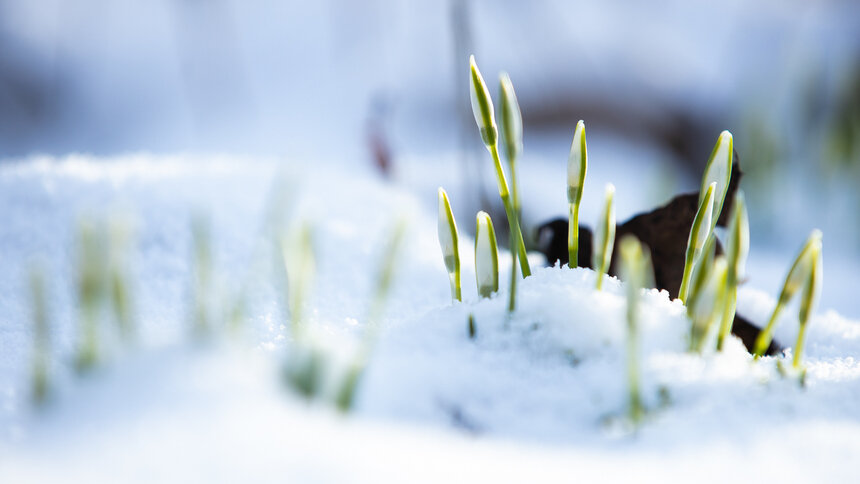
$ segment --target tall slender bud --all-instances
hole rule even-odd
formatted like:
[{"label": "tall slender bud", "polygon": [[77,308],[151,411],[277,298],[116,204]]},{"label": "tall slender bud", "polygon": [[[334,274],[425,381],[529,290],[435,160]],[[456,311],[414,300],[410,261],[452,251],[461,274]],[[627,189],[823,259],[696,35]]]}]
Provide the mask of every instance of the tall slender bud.
[{"label": "tall slender bud", "polygon": [[781,312],[800,288],[808,282],[814,264],[822,245],[822,233],[816,229],[810,235],[795,260],[786,278],[775,308],[766,326],[760,333],[755,344],[754,352],[757,357],[763,355],[772,340],[776,323]]},{"label": "tall slender bud", "polygon": [[712,227],[711,222],[713,213],[714,197],[716,186],[716,182],[711,182],[707,188],[704,195],[701,200],[689,234],[685,259],[685,264],[678,296],[681,301],[686,301],[688,297],[690,279],[694,268],[698,263],[702,250],[712,231]]},{"label": "tall slender bud", "polygon": [[[506,155],[509,163],[513,164],[522,152],[522,141],[523,131],[521,110],[510,78],[508,74],[504,72],[500,74],[500,95],[501,127]],[[514,194],[516,199],[516,190]]]},{"label": "tall slender bud", "polygon": [[614,245],[616,226],[616,220],[614,202],[615,186],[610,183],[606,185],[604,211],[602,217],[599,219],[597,229],[594,234],[594,238],[593,267],[597,274],[596,287],[599,291],[602,287],[603,277],[607,272],[609,268]]},{"label": "tall slender bud", "polygon": [[579,212],[587,167],[587,153],[584,121],[580,120],[577,124],[571,146],[568,162],[568,189],[567,194],[569,205],[569,232],[568,237],[569,267],[578,267],[578,254],[579,240],[578,225]]},{"label": "tall slender bud", "polygon": [[444,261],[449,277],[452,295],[452,298],[461,301],[460,264],[458,241],[458,232],[452,209],[447,194],[441,186],[438,190],[438,237],[443,256]]},{"label": "tall slender bud", "polygon": [[486,84],[477,66],[473,54],[470,58],[470,93],[472,110],[483,141],[487,147],[494,146],[497,142],[497,129],[494,114],[494,107]]},{"label": "tall slender bud", "polygon": [[729,131],[723,131],[720,135],[714,147],[707,163],[700,187],[700,204],[704,197],[704,194],[707,188],[711,183],[716,182],[715,197],[711,222],[711,231],[719,218],[725,199],[731,177],[733,158],[733,137]]}]

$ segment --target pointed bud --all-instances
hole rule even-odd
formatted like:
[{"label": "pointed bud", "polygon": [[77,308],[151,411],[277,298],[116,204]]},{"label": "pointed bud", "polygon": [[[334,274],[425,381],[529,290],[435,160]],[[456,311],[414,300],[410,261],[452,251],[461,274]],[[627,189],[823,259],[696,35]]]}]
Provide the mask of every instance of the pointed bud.
[{"label": "pointed bud", "polygon": [[484,144],[489,147],[495,145],[497,141],[497,130],[494,115],[494,107],[489,92],[481,74],[475,62],[474,55],[470,56],[470,94],[473,113],[476,123],[479,128]]},{"label": "pointed bud", "polygon": [[518,101],[512,83],[508,74],[504,72],[500,74],[500,97],[501,127],[503,135],[507,159],[512,162],[517,159],[522,150],[522,117]]},{"label": "pointed bud", "polygon": [[707,188],[711,183],[716,182],[715,196],[711,226],[711,230],[719,218],[723,206],[731,177],[733,154],[733,137],[729,131],[723,131],[720,135],[713,149],[706,166],[701,185],[700,192],[700,204],[704,197],[704,194]]},{"label": "pointed bud", "polygon": [[499,282],[498,273],[498,253],[496,239],[492,221],[489,215],[485,211],[481,211],[477,214],[476,223],[475,254],[475,268],[478,293],[483,297],[488,297],[493,293],[497,291]]},{"label": "pointed bud", "polygon": [[568,202],[572,204],[579,204],[581,200],[582,194],[587,168],[587,154],[585,130],[584,121],[580,120],[576,126],[568,161]]},{"label": "pointed bud", "polygon": [[821,231],[816,229],[811,233],[791,268],[784,284],[780,300],[786,302],[791,299],[800,287],[805,284],[811,271],[814,258],[817,252],[820,252],[822,243],[822,235]]},{"label": "pointed bud", "polygon": [[446,268],[448,272],[451,285],[452,295],[454,299],[461,300],[460,289],[460,263],[458,247],[458,231],[454,217],[447,194],[441,186],[438,190],[438,237]]},{"label": "pointed bud", "polygon": [[607,273],[609,267],[614,246],[616,223],[614,202],[615,186],[610,183],[606,185],[604,211],[602,217],[599,219],[597,229],[594,234],[594,241],[593,264],[594,270],[597,271],[597,282],[596,286],[599,291],[602,286],[603,275]]}]

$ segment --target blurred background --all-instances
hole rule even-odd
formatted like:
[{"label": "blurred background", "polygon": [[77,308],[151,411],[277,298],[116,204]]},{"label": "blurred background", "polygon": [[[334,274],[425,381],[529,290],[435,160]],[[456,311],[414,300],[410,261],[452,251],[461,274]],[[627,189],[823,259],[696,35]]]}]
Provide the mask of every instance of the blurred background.
[{"label": "blurred background", "polygon": [[[753,259],[766,287],[776,288],[790,258],[814,226],[825,231],[828,280],[844,281],[825,287],[825,300],[853,300],[860,266],[860,4],[851,0],[794,0],[699,2],[664,0],[654,2],[533,0],[360,1],[203,0],[0,0],[0,159],[8,162],[37,153],[60,155],[77,152],[106,156],[123,153],[231,152],[362,165],[404,185],[427,193],[432,205],[438,183],[454,184],[464,214],[495,200],[495,184],[468,107],[467,58],[473,52],[493,91],[497,72],[509,71],[519,97],[525,124],[525,154],[521,164],[526,226],[565,213],[564,171],[573,127],[580,118],[588,125],[591,192],[598,198],[605,180],[619,185],[619,220],[664,202],[680,191],[695,190],[705,162],[720,131],[730,129],[746,175],[743,185],[753,218]],[[586,192],[584,221],[599,209]]]}]

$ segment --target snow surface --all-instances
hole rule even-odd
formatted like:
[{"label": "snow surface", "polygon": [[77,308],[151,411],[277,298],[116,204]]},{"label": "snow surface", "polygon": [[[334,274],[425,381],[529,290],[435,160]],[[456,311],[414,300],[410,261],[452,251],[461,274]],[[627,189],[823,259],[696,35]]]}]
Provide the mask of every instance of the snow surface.
[{"label": "snow surface", "polygon": [[[860,475],[855,463],[860,454],[860,323],[829,310],[815,314],[807,335],[805,388],[776,369],[791,356],[753,361],[735,338],[724,353],[697,356],[685,353],[688,325],[683,306],[663,292],[643,290],[640,336],[642,394],[649,415],[636,431],[625,418],[627,392],[623,285],[609,277],[597,293],[592,270],[534,266],[534,275],[519,284],[519,309],[510,319],[506,314],[506,276],[499,296],[479,301],[474,284],[473,238],[460,234],[464,303],[452,303],[436,233],[436,190],[383,183],[360,169],[322,163],[285,165],[277,161],[229,157],[132,155],[103,161],[81,156],[30,159],[0,166],[0,482],[215,481],[337,482],[588,479],[661,481],[751,479],[802,482],[856,482]],[[318,269],[305,323],[335,348],[351,348],[364,335],[374,283],[385,242],[398,220],[408,219],[408,231],[389,300],[352,414],[342,415],[320,403],[311,405],[286,389],[280,377],[281,366],[292,348],[279,286],[264,239],[272,201],[280,198],[286,213],[273,224],[286,227],[302,220],[312,220]],[[135,233],[132,268],[138,337],[131,347],[113,340],[108,320],[102,327],[110,343],[106,362],[84,378],[73,373],[70,362],[78,333],[74,298],[76,221],[111,215],[125,217]],[[191,219],[206,213],[212,225],[218,299],[229,302],[244,287],[250,302],[241,332],[198,342],[191,337],[190,303]],[[53,350],[53,395],[47,406],[36,409],[29,404],[30,314],[27,275],[34,260],[47,269]],[[756,287],[753,280],[739,292],[738,310],[760,324],[773,308],[773,287]],[[790,347],[796,334],[796,308],[785,311],[775,337]],[[476,317],[477,338],[467,338],[468,315]],[[510,269],[510,257],[500,257],[503,274]],[[838,284],[825,278],[824,292]]]}]

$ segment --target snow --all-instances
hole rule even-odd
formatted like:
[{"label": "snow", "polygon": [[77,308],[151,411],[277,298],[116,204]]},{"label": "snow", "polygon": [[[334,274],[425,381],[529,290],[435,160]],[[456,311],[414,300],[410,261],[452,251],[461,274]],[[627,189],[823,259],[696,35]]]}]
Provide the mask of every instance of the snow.
[{"label": "snow", "polygon": [[[141,154],[105,159],[74,155],[62,159],[34,158],[0,166],[0,452],[0,482],[211,481],[344,482],[475,480],[513,481],[562,479],[724,482],[729,479],[856,482],[860,474],[854,464],[860,453],[860,323],[826,308],[812,316],[805,353],[806,386],[779,372],[778,363],[790,364],[791,355],[754,362],[737,339],[731,339],[724,353],[687,354],[688,323],[683,306],[664,292],[643,290],[640,321],[641,389],[648,415],[637,429],[625,419],[627,392],[623,284],[609,276],[598,293],[592,270],[543,267],[536,256],[533,275],[519,283],[518,310],[508,317],[506,275],[495,298],[479,299],[474,284],[474,240],[460,232],[464,303],[452,303],[436,231],[438,179],[404,176],[400,184],[383,183],[361,168],[315,161],[286,164],[276,159],[195,155],[153,156]],[[408,228],[388,305],[380,321],[352,413],[342,415],[318,399],[311,404],[287,389],[280,374],[285,361],[298,350],[286,327],[282,287],[264,234],[310,220],[314,233],[317,273],[306,311],[314,339],[331,353],[334,367],[343,366],[366,333],[375,279],[391,229],[404,218]],[[107,319],[102,326],[109,348],[105,362],[85,377],[75,374],[70,363],[78,331],[74,296],[76,223],[84,216],[99,220],[112,215],[126,218],[134,229],[131,271],[138,333],[134,345],[119,343]],[[212,225],[217,301],[229,302],[244,290],[250,303],[240,332],[221,329],[207,341],[192,338],[189,297],[191,281],[191,219],[202,214]],[[33,408],[28,399],[31,334],[27,276],[34,259],[46,267],[53,348],[53,395],[45,407]],[[756,285],[754,266],[738,297],[738,311],[760,325],[773,309],[776,287]],[[775,337],[786,346],[794,346],[797,308],[784,311]],[[566,207],[563,175],[559,177],[559,213]],[[284,214],[271,217],[273,200],[283,200]],[[467,318],[474,314],[477,336],[468,338]],[[825,275],[824,293],[843,284]],[[510,270],[510,257],[499,257],[502,274]],[[449,190],[456,216],[459,197]]]}]

